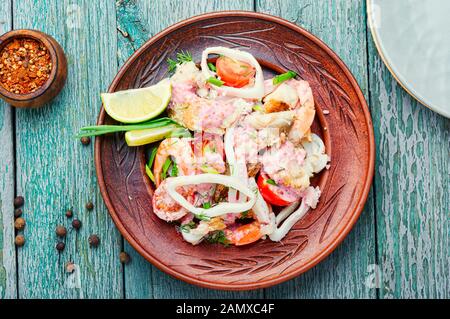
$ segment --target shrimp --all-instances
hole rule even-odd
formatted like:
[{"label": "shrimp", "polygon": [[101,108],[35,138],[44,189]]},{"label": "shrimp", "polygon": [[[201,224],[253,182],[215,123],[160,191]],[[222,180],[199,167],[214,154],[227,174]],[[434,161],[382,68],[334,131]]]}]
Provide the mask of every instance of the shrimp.
[{"label": "shrimp", "polygon": [[276,218],[270,206],[266,203],[258,189],[254,178],[249,178],[248,182],[250,186],[255,189],[257,198],[254,206],[247,216],[254,216],[254,221],[250,223],[238,227],[232,230],[227,228],[224,232],[226,237],[230,243],[239,246],[249,244],[257,241],[266,235],[270,235],[276,228]]},{"label": "shrimp", "polygon": [[291,127],[289,131],[288,138],[295,144],[299,144],[303,138],[307,135],[313,122],[315,115],[315,111],[313,93],[307,81],[301,81],[291,80],[290,83],[291,86],[295,87],[299,98],[300,107],[296,109],[295,118]]},{"label": "shrimp", "polygon": [[154,162],[154,166],[153,171],[155,178],[155,183],[157,187],[161,184],[161,174],[163,170],[164,163],[166,162],[167,158],[172,157],[177,165],[179,175],[191,175],[195,173],[195,168],[193,164],[194,160],[193,152],[191,146],[189,139],[177,138],[169,138],[162,141],[158,147]]},{"label": "shrimp", "polygon": [[[159,218],[165,221],[170,222],[178,220],[182,218],[187,215],[188,211],[180,205],[171,197],[167,191],[165,186],[167,181],[167,178],[158,186],[153,195],[152,201],[153,211]],[[180,187],[177,191],[183,196],[189,200],[193,202],[193,191],[192,189]]]},{"label": "shrimp", "polygon": [[240,246],[252,243],[258,240],[263,236],[261,232],[261,224],[256,220],[250,223],[240,226],[233,230],[227,229],[225,231],[225,235],[229,242],[237,246]]}]

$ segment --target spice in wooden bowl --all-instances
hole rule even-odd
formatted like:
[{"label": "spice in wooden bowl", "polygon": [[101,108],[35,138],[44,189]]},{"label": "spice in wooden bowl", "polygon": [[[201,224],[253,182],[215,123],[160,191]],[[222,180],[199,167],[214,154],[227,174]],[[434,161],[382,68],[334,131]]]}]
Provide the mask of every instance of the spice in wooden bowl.
[{"label": "spice in wooden bowl", "polygon": [[0,98],[4,100],[9,104],[16,107],[40,107],[52,100],[60,92],[64,85],[67,77],[67,61],[63,49],[55,39],[49,35],[39,31],[22,29],[23,30],[14,30],[0,35]]},{"label": "spice in wooden bowl", "polygon": [[26,94],[34,92],[44,84],[49,78],[52,68],[51,57],[46,47],[40,41],[29,38],[18,38],[13,40],[4,47],[0,53],[0,85],[10,92],[17,94]]}]

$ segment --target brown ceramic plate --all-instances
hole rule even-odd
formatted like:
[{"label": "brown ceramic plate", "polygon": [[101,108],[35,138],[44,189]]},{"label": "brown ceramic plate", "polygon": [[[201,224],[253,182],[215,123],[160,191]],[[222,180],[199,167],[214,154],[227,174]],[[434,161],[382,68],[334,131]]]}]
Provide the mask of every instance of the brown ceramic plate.
[{"label": "brown ceramic plate", "polygon": [[[166,60],[180,50],[189,51],[198,62],[203,49],[209,46],[223,46],[239,48],[251,52],[262,64],[267,74],[292,69],[311,84],[316,103],[317,113],[314,131],[324,139],[327,151],[331,158],[331,167],[315,177],[315,183],[321,187],[322,193],[319,205],[296,224],[282,242],[260,241],[254,244],[237,248],[204,243],[195,247],[183,241],[174,226],[160,220],[152,212],[151,199],[153,191],[144,170],[144,148],[128,148],[121,134],[97,139],[95,146],[96,168],[101,192],[111,216],[122,234],[137,251],[158,268],[175,277],[190,283],[210,288],[230,290],[245,290],[271,286],[295,277],[311,268],[330,254],[349,232],[361,213],[369,192],[374,170],[374,140],[372,123],[367,104],[353,76],[336,54],[317,38],[301,28],[285,20],[267,15],[249,12],[219,12],[194,17],[173,25],[147,41],[124,65],[109,88],[109,92],[147,86],[157,82],[166,76],[167,67]],[[113,123],[102,108],[97,124]],[[328,109],[328,116],[322,113]]]}]

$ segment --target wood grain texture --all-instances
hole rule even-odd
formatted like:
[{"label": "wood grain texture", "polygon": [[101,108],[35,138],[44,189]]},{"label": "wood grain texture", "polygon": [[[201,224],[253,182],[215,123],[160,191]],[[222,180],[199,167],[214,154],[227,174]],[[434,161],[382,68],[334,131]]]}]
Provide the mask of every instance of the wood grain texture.
[{"label": "wood grain texture", "polygon": [[[14,242],[14,229],[13,225],[14,215],[13,216],[14,209],[13,205],[15,180],[14,171],[14,159],[13,114],[14,110],[4,102],[0,100],[0,160],[1,164],[0,169],[0,299],[8,299],[17,297],[16,284],[16,252]],[[12,28],[11,5],[11,1],[2,1],[0,4],[0,35],[8,31]]]},{"label": "wood grain texture", "polygon": [[382,62],[369,33],[369,60],[372,115],[374,121],[376,142],[378,147],[376,162],[377,169],[375,178],[378,242],[380,273],[380,298],[450,298],[450,224],[449,220],[450,208],[450,120],[430,111],[410,97],[397,83]]},{"label": "wood grain texture", "polygon": [[[117,71],[116,55],[117,49],[115,10],[114,2],[108,1],[55,1],[14,1],[14,28],[32,28],[39,29],[55,37],[63,47],[68,59],[69,73],[66,85],[60,95],[52,102],[38,110],[17,110],[16,124],[17,158],[17,191],[25,196],[24,216],[27,221],[25,232],[28,244],[18,253],[19,298],[120,298],[123,294],[123,278],[118,256],[122,239],[108,215],[98,190],[95,175],[92,145],[84,147],[74,136],[81,126],[94,123],[100,107],[99,92],[104,91]],[[59,224],[67,225],[66,250],[59,255],[55,248],[56,241],[55,227]],[[63,213],[71,206],[75,215],[84,224],[78,233],[73,229]],[[96,249],[90,249],[87,240],[91,233],[99,234],[101,245]],[[79,283],[77,279],[77,272],[71,275],[65,272],[64,266],[70,260],[79,266]],[[85,210],[86,201],[92,201],[96,207],[90,212]]]},{"label": "wood grain texture", "polygon": [[[373,196],[370,194],[364,210],[357,224],[347,238],[328,258],[308,272],[293,280],[275,287],[267,289],[266,296],[270,298],[373,298],[377,295],[375,290],[364,284],[371,265],[375,263],[375,252]],[[364,2],[359,0],[345,1],[330,1],[314,0],[290,1],[256,0],[256,7],[257,11],[280,16],[303,27],[317,36],[333,49],[347,65],[356,78],[366,98],[368,98],[366,45],[365,8]]]},{"label": "wood grain texture", "polygon": [[[119,46],[119,60],[123,60],[128,56],[144,42],[153,35],[172,24],[197,14],[214,11],[238,9],[243,10],[253,10],[253,1],[226,0],[197,2],[185,1],[166,1],[160,0],[151,2],[143,1],[118,1],[118,14],[119,38],[118,42]],[[126,243],[125,248],[132,257],[132,262],[125,269],[125,286],[127,298],[238,298],[242,297],[251,298],[259,298],[263,296],[262,290],[250,292],[227,292],[215,291],[196,287],[177,280],[160,271],[147,262]]]}]

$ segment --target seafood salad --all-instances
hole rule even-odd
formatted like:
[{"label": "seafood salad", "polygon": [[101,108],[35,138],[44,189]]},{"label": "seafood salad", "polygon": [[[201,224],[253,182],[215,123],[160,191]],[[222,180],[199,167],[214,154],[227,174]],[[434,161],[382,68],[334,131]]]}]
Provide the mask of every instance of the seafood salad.
[{"label": "seafood salad", "polygon": [[186,242],[195,245],[206,242],[240,246],[250,244],[262,239],[276,241],[282,240],[296,223],[311,209],[315,209],[320,197],[320,189],[311,185],[311,178],[328,166],[330,159],[321,138],[310,130],[316,113],[311,87],[306,81],[299,79],[293,70],[265,79],[261,66],[252,54],[244,51],[223,47],[208,47],[202,53],[201,62],[197,65],[188,52],[178,52],[175,60],[169,59],[168,77],[153,86],[110,93],[101,94],[105,111],[115,120],[129,125],[106,125],[82,127],[79,137],[92,136],[125,131],[125,139],[128,146],[139,146],[149,144],[147,148],[146,173],[155,187],[152,199],[153,214],[162,220],[173,224]]},{"label": "seafood salad", "polygon": [[173,74],[170,78],[172,94],[167,110],[169,118],[190,131],[190,135],[167,137],[150,151],[148,172],[156,187],[153,197],[153,213],[164,221],[174,223],[184,240],[194,245],[204,241],[241,246],[265,239],[281,241],[293,226],[312,208],[316,208],[320,195],[320,189],[310,185],[310,179],[326,167],[330,159],[326,153],[324,144],[319,136],[310,131],[315,115],[314,98],[308,82],[296,79],[296,72],[290,71],[265,80],[260,64],[250,53],[223,47],[212,47],[204,49],[200,65],[195,64],[189,54],[179,53],[176,60],[169,61]]}]

